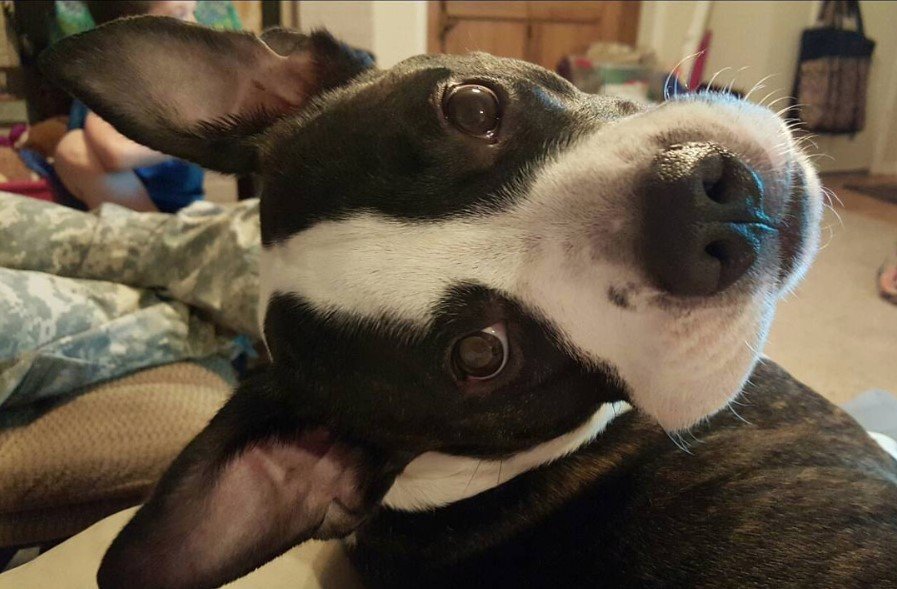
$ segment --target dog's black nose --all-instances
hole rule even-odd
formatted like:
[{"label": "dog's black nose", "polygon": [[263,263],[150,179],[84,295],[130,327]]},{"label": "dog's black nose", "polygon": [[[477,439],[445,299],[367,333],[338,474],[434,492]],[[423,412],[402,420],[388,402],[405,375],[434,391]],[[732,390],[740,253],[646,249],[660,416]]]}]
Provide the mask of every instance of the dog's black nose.
[{"label": "dog's black nose", "polygon": [[773,231],[762,209],[762,186],[756,175],[734,155],[714,143],[685,143],[669,147],[657,156],[645,190],[645,235],[644,248],[648,271],[659,286],[674,295],[689,296],[708,296],[724,290],[744,275],[755,263],[764,237]]}]

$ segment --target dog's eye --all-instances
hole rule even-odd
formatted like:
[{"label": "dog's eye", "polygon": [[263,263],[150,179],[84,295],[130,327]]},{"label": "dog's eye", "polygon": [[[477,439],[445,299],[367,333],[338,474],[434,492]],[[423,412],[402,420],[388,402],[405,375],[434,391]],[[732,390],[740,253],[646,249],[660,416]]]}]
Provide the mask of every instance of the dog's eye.
[{"label": "dog's eye", "polygon": [[500,120],[500,109],[498,97],[493,91],[481,85],[467,84],[452,88],[445,99],[444,108],[445,116],[450,123],[465,133],[482,138],[492,138],[497,130]]},{"label": "dog's eye", "polygon": [[499,323],[462,338],[455,344],[453,352],[453,362],[459,375],[469,380],[482,380],[492,378],[501,372],[507,362],[508,350],[506,331],[503,324]]}]

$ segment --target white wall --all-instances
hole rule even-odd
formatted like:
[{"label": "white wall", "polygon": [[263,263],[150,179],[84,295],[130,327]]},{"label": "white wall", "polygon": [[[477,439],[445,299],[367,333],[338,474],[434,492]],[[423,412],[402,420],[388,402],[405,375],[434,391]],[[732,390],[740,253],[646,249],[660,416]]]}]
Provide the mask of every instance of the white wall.
[{"label": "white wall", "polygon": [[299,1],[299,20],[302,31],[308,31],[320,28],[326,28],[338,38],[352,45],[369,50],[373,50],[373,4],[368,2],[346,1],[303,1]]},{"label": "white wall", "polygon": [[[818,2],[786,1],[742,1],[714,1],[708,27],[714,33],[705,73],[705,82],[717,71],[730,66],[718,76],[717,83],[727,84],[734,79],[736,88],[748,89],[768,74],[775,75],[766,83],[768,87],[750,98],[758,100],[773,90],[777,90],[768,100],[791,95],[801,31],[812,22],[818,10]],[[897,173],[897,113],[891,114],[897,101],[897,2],[861,2],[867,35],[877,42],[870,77],[866,129],[853,138],[821,136],[816,139],[821,151],[834,159],[821,158],[818,163],[824,171],[870,169],[875,163],[876,172]],[[663,68],[673,67],[682,58],[682,42],[695,10],[695,2],[643,2],[638,42],[656,49]],[[780,100],[774,107],[784,107],[788,101]]]},{"label": "white wall", "polygon": [[379,67],[389,67],[408,57],[426,52],[427,4],[422,1],[381,1],[373,2],[355,1],[303,1],[299,2],[299,20],[301,28],[306,31],[316,28],[325,27],[342,40],[355,46],[372,51],[376,56]]},{"label": "white wall", "polygon": [[381,67],[389,67],[409,57],[425,53],[427,49],[427,3],[423,1],[378,1],[373,3],[374,19],[373,23],[374,35],[374,52]]}]

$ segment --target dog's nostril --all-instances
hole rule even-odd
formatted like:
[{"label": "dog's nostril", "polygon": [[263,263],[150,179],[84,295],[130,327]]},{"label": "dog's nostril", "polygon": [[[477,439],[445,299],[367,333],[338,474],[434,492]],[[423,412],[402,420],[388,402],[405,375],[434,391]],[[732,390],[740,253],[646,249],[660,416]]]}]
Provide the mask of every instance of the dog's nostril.
[{"label": "dog's nostril", "polygon": [[729,256],[728,252],[729,250],[726,242],[718,240],[712,242],[705,247],[704,250],[707,254],[724,264],[725,264]]},{"label": "dog's nostril", "polygon": [[710,182],[706,181],[703,182],[703,189],[708,198],[713,201],[720,204],[725,204],[731,200],[727,194],[725,183],[723,179],[718,179],[720,180]]},{"label": "dog's nostril", "polygon": [[[754,244],[748,235],[743,235],[732,229],[732,235],[724,239],[715,240],[705,246],[704,252],[719,264],[718,272],[711,272],[709,282],[713,291],[721,291],[727,288],[739,279],[753,264],[756,259],[757,252]],[[715,281],[715,288],[711,285]]]}]

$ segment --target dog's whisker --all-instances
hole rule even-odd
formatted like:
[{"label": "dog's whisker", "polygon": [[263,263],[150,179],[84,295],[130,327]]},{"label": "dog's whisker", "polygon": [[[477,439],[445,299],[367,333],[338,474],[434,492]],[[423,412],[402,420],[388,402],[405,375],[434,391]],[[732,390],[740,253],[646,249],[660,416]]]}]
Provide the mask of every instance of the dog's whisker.
[{"label": "dog's whisker", "polygon": [[826,205],[826,208],[831,211],[835,218],[838,222],[839,227],[844,227],[844,219],[841,218],[841,214],[836,211],[834,207],[830,205]]},{"label": "dog's whisker", "polygon": [[764,83],[763,85],[753,87],[749,92],[749,93],[745,95],[743,99],[745,100],[749,100],[749,94],[755,91],[760,91],[766,88],[767,87]]},{"label": "dog's whisker", "polygon": [[766,87],[764,83],[776,75],[777,74],[769,74],[758,81],[748,92],[743,99],[748,100],[751,95],[756,91],[761,90]]},{"label": "dog's whisker", "polygon": [[478,460],[477,464],[474,471],[465,487],[463,495],[467,497],[467,492],[470,486],[475,478],[482,463],[482,460]]},{"label": "dog's whisker", "polygon": [[831,243],[834,240],[835,234],[834,228],[830,225],[826,225],[823,229],[828,233],[828,237],[824,244],[819,245],[819,250],[823,250],[827,248]]},{"label": "dog's whisker", "polygon": [[740,401],[739,398],[740,395],[735,397],[729,402],[740,406],[747,406],[747,404]]},{"label": "dog's whisker", "polygon": [[748,425],[753,427],[754,425],[753,423],[747,420],[738,413],[731,405],[727,405],[728,410],[738,419],[744,423]]},{"label": "dog's whisker", "polygon": [[684,443],[679,438],[677,433],[675,438],[673,433],[666,432],[670,440],[682,451],[686,453],[691,455],[692,453]]},{"label": "dog's whisker", "polygon": [[807,135],[801,135],[795,139],[795,144],[798,146],[802,146],[807,143],[812,144],[818,151],[819,147],[815,141],[816,135],[809,134]]},{"label": "dog's whisker", "polygon": [[664,90],[664,99],[667,100],[670,98],[668,91],[670,81],[675,73],[677,78],[677,82],[682,84],[682,85],[686,90],[690,90],[687,84],[679,80],[678,73],[679,68],[686,62],[691,59],[693,59],[705,52],[703,51],[698,51],[681,59],[670,71],[665,79]]},{"label": "dog's whisker", "polygon": [[708,91],[718,76],[723,72],[727,70],[732,69],[731,66],[727,66],[717,71],[711,78],[707,85]]},{"label": "dog's whisker", "polygon": [[836,218],[837,221],[839,226],[843,227],[844,225],[843,219],[839,213],[838,212],[834,207],[828,206],[828,208]]},{"label": "dog's whisker", "polygon": [[734,73],[732,78],[729,83],[726,87],[726,93],[731,93],[738,75],[740,73],[748,69],[750,66],[743,66]]},{"label": "dog's whisker", "polygon": [[793,107],[790,105],[788,105],[775,112],[775,116],[780,117],[784,114],[792,110],[797,107]]},{"label": "dog's whisker", "polygon": [[826,187],[823,187],[824,191],[830,196],[832,200],[842,207],[844,207],[844,203],[840,198],[835,191]]},{"label": "dog's whisker", "polygon": [[[832,212],[832,213],[836,218],[840,226],[844,225],[842,217],[839,213],[831,203],[831,201],[827,202],[823,201],[823,206]],[[831,197],[827,191],[827,189],[823,188],[823,194],[827,196],[831,199]]]},{"label": "dog's whisker", "polygon": [[768,107],[765,103],[769,98],[776,94],[776,93],[780,90],[776,89],[770,92],[761,99],[758,104],[761,106]]},{"label": "dog's whisker", "polygon": [[[773,100],[768,104],[765,106],[771,110],[773,106],[774,105],[784,100],[788,100],[792,97],[788,96],[782,96]],[[791,109],[790,105],[788,108]]]}]

